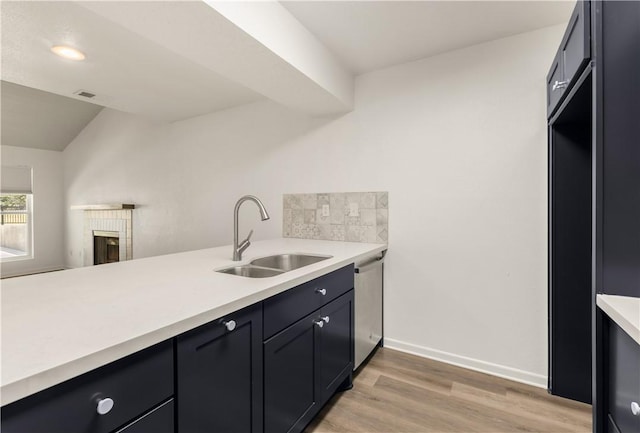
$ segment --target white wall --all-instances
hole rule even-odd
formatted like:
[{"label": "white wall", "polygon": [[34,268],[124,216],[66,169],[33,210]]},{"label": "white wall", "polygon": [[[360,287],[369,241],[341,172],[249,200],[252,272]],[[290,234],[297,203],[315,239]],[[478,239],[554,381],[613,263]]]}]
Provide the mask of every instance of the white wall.
[{"label": "white wall", "polygon": [[5,277],[61,269],[64,265],[64,201],[62,163],[62,152],[1,145],[1,157],[3,165],[21,165],[33,167],[33,239],[34,245],[33,258],[23,260],[1,263],[0,274]]},{"label": "white wall", "polygon": [[[104,110],[64,152],[67,203],[133,202],[140,206],[134,212],[134,258],[230,243],[232,239],[232,207],[241,194],[252,193],[263,199],[273,219],[262,224],[250,204],[243,209],[242,232],[254,227],[257,239],[281,235],[282,192],[390,191],[390,250],[386,270],[385,328],[387,345],[485,370],[545,386],[547,370],[546,155],[545,76],[565,26],[556,26],[365,74],[356,79],[356,110],[337,119],[312,119],[269,102],[260,102],[168,125],[155,125],[122,113]],[[72,213],[67,220],[68,263],[74,267],[81,263],[81,215]]]}]

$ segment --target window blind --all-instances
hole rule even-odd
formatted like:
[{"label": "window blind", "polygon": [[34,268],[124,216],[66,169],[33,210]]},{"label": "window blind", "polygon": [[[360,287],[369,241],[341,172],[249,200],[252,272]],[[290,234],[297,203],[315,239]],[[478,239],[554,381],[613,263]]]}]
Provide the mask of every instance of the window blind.
[{"label": "window blind", "polygon": [[32,168],[27,166],[8,166],[2,165],[0,168],[0,192],[7,194],[32,194]]}]

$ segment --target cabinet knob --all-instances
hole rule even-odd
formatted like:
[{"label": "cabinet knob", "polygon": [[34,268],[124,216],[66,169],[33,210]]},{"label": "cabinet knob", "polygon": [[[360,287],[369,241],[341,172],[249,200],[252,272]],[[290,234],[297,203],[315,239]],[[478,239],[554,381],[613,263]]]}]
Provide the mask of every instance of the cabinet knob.
[{"label": "cabinet knob", "polygon": [[233,331],[236,327],[236,323],[234,320],[230,320],[228,321],[224,321],[222,322],[228,331]]},{"label": "cabinet knob", "polygon": [[640,405],[636,402],[635,401],[631,403],[631,411],[634,416],[639,416],[640,414]]},{"label": "cabinet knob", "polygon": [[327,293],[326,289],[322,288],[316,288],[315,292],[320,294],[324,296],[326,296]]},{"label": "cabinet knob", "polygon": [[99,415],[104,415],[108,413],[113,409],[114,403],[113,399],[109,398],[104,398],[97,401],[97,408],[96,410]]},{"label": "cabinet knob", "polygon": [[568,80],[562,81],[558,81],[556,80],[553,85],[552,87],[552,91],[568,87],[567,86],[569,81]]},{"label": "cabinet knob", "polygon": [[320,328],[322,328],[323,327],[325,322],[322,320],[317,320],[319,321],[315,321],[314,324]]},{"label": "cabinet knob", "polygon": [[329,316],[325,316],[320,318],[327,324],[330,322],[330,318]]}]

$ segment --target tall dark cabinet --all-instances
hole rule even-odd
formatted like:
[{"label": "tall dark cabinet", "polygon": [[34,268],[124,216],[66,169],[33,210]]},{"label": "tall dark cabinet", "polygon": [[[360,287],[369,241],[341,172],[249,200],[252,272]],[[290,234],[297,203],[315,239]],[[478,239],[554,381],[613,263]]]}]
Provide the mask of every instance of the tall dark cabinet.
[{"label": "tall dark cabinet", "polygon": [[586,402],[594,402],[594,432],[613,431],[607,418],[609,400],[613,401],[609,360],[619,362],[609,346],[612,333],[609,321],[595,305],[596,294],[605,294],[640,297],[640,1],[579,1],[576,6],[547,78],[549,169],[549,391],[554,394]]},{"label": "tall dark cabinet", "polygon": [[596,264],[596,288],[598,293],[640,297],[640,3],[636,1],[606,1],[598,4],[596,19],[596,37],[602,54],[596,60],[597,73],[595,115],[597,125],[596,158],[596,195],[598,218],[596,245],[597,249]]},{"label": "tall dark cabinet", "polygon": [[[640,1],[599,1],[595,3],[594,22],[594,38],[597,48],[595,61],[593,118],[594,122],[594,225],[593,296],[600,294],[640,297]],[[640,401],[640,346],[634,341],[599,309],[593,308],[594,372],[593,432],[624,433],[640,432],[640,415],[634,415],[628,406],[631,400]]]},{"label": "tall dark cabinet", "polygon": [[592,239],[592,102],[593,72],[591,34],[591,3],[578,1],[547,78],[547,93],[549,121],[548,136],[549,180],[549,389],[552,394],[591,403],[591,310],[593,301],[591,293]]}]

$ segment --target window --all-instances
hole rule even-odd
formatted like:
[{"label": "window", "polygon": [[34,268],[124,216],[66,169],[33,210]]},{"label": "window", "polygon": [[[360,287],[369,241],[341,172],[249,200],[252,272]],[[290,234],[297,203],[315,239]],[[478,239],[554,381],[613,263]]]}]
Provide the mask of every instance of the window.
[{"label": "window", "polygon": [[28,259],[33,258],[33,231],[32,218],[33,198],[31,188],[31,167],[2,166],[2,172],[0,190],[0,261],[4,262]]}]

